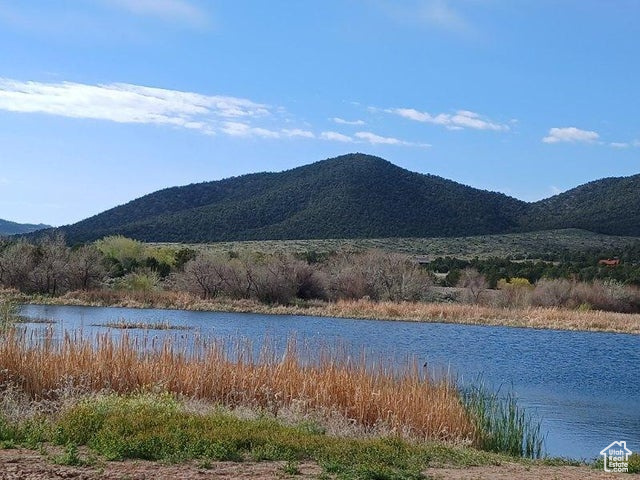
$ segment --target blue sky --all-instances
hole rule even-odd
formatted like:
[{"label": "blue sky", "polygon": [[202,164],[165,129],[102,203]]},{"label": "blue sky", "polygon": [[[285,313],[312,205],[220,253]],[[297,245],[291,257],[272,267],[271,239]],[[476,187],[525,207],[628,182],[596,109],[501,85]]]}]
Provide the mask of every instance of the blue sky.
[{"label": "blue sky", "polygon": [[108,0],[42,1],[0,0],[0,218],[58,225],[74,222],[157,189],[260,171],[278,171],[354,151],[376,154],[412,171],[439,175],[476,187],[498,191],[526,200],[537,200],[597,178],[640,173],[640,2],[633,0],[383,0],[300,1]]}]

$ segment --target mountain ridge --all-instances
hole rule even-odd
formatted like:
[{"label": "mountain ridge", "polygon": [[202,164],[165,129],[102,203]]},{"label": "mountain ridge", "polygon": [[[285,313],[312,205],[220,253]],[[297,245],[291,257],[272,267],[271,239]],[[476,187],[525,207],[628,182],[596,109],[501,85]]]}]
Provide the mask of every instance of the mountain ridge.
[{"label": "mountain ridge", "polygon": [[0,235],[5,236],[21,234],[25,234],[40,230],[46,229],[50,229],[52,227],[50,225],[42,224],[38,224],[20,223],[2,219],[0,219]]}]

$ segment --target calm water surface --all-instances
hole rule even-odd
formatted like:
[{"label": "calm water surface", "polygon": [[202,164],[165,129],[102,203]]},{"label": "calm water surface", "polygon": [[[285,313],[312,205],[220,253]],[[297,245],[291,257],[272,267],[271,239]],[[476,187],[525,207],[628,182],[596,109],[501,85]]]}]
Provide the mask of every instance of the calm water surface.
[{"label": "calm water surface", "polygon": [[[547,432],[546,449],[548,455],[592,459],[612,441],[625,440],[632,451],[640,452],[640,336],[603,333],[557,331],[485,326],[341,319],[337,318],[163,310],[30,305],[23,307],[22,314],[27,317],[53,319],[55,334],[82,329],[84,335],[110,331],[105,327],[93,326],[123,319],[130,322],[162,322],[195,328],[188,331],[152,331],[152,335],[188,336],[193,335],[221,338],[240,336],[252,339],[258,343],[266,337],[283,341],[292,334],[311,341],[344,342],[355,351],[365,348],[372,353],[404,359],[412,355],[434,372],[448,371],[464,382],[474,382],[481,377],[484,383],[502,391],[513,389],[523,405],[542,423],[543,431]],[[26,324],[31,329],[46,329],[42,324]],[[149,335],[145,332],[128,330],[128,335]],[[112,335],[120,335],[121,331],[111,329]]]}]

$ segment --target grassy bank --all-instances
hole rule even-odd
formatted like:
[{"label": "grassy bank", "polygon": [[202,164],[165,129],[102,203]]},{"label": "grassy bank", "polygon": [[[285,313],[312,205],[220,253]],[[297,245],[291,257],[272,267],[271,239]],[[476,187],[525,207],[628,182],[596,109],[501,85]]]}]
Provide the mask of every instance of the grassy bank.
[{"label": "grassy bank", "polygon": [[299,462],[315,462],[322,468],[319,478],[362,479],[424,479],[423,472],[427,467],[445,465],[459,467],[521,462],[532,465],[536,462],[476,450],[472,448],[434,442],[411,442],[394,435],[372,438],[328,434],[321,423],[310,421],[290,421],[268,415],[234,411],[176,400],[173,396],[153,394],[111,395],[87,396],[64,404],[54,412],[34,414],[18,420],[0,416],[0,442],[5,448],[20,445],[46,452],[54,450],[56,444],[63,448],[62,453],[50,454],[51,461],[66,465],[94,465],[103,460],[141,459],[168,462],[196,461],[201,469],[211,468],[216,461],[282,461],[282,474],[297,474]]},{"label": "grassy bank", "polygon": [[[0,341],[0,447],[24,446],[46,452],[58,445],[50,460],[67,465],[84,465],[106,460],[141,459],[171,462],[195,461],[205,469],[215,461],[283,461],[283,473],[295,473],[299,462],[313,462],[322,468],[322,478],[363,479],[424,479],[423,471],[430,466],[498,465],[504,462],[540,464],[522,457],[536,457],[541,434],[510,398],[505,402],[477,390],[463,394],[448,380],[435,381],[410,362],[402,370],[378,359],[348,356],[339,348],[313,349],[290,340],[283,354],[268,342],[258,348],[241,340],[230,343],[199,341],[188,346],[176,340],[159,342],[152,336],[145,338],[99,336],[90,341],[69,336],[59,341],[49,336],[28,336],[10,328]],[[547,463],[566,465],[565,461],[543,460]]]},{"label": "grassy bank", "polygon": [[[276,354],[273,345],[266,342],[258,352],[249,344],[240,341],[233,344],[199,342],[189,348],[173,340],[155,344],[152,336],[146,340],[101,336],[91,341],[68,337],[58,342],[51,337],[38,338],[8,330],[0,344],[0,444],[3,448],[21,446],[46,451],[56,445],[64,449],[50,459],[66,465],[85,465],[105,460],[141,459],[170,462],[196,461],[205,468],[215,461],[284,461],[283,473],[295,473],[299,462],[312,461],[321,467],[324,478],[363,479],[424,479],[423,470],[431,465],[494,465],[503,462],[526,462],[526,438],[496,416],[497,424],[487,429],[478,408],[470,408],[452,382],[431,380],[411,363],[403,370],[393,369],[383,361],[349,357],[338,349],[310,350],[290,340],[284,353]],[[503,436],[517,436],[515,449],[497,447],[508,454],[484,452],[475,447],[495,449],[486,439]],[[485,416],[492,409],[483,408]]]},{"label": "grassy bank", "polygon": [[70,292],[60,297],[32,296],[17,296],[23,303],[34,303],[66,305],[111,306],[138,308],[167,308],[206,311],[248,312],[268,314],[283,314],[340,317],[345,318],[455,323],[464,324],[487,325],[566,330],[596,331],[640,334],[640,314],[627,314],[598,311],[586,311],[543,307],[505,308],[466,304],[410,302],[378,302],[363,300],[329,302],[317,301],[298,302],[292,305],[266,304],[251,300],[233,300],[223,299],[203,300],[186,293],[166,291],[131,292],[108,290]]}]

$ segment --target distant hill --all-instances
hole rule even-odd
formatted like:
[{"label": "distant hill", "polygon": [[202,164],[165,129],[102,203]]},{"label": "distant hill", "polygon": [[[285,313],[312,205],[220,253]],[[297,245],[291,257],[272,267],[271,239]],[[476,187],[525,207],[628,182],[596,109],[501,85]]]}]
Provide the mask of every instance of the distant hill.
[{"label": "distant hill", "polygon": [[460,236],[498,233],[515,230],[522,215],[526,212],[527,204],[503,194],[476,189],[440,177],[410,172],[380,158],[361,154],[349,154],[278,173],[258,173],[223,180],[161,190],[62,229],[71,242],[90,241],[110,234],[120,234],[146,241],[203,242],[239,240],[285,239]]},{"label": "distant hill", "polygon": [[528,213],[522,220],[523,227],[528,230],[541,230],[561,228],[577,228],[612,235],[640,236],[640,174],[628,177],[607,178],[590,182],[544,200],[531,204]]},{"label": "distant hill", "polygon": [[607,234],[640,236],[640,176],[604,179],[589,183],[542,201],[527,203],[502,194],[473,188],[436,176],[410,172],[380,158],[362,154],[349,154],[278,173],[258,173],[220,180],[160,190],[61,229],[71,243],[91,241],[107,235],[120,234],[144,241],[193,243],[252,240],[418,237],[455,237],[574,228]]},{"label": "distant hill", "polygon": [[51,226],[43,224],[23,224],[5,220],[0,219],[0,235],[8,235],[23,234],[45,229],[51,228]]}]

